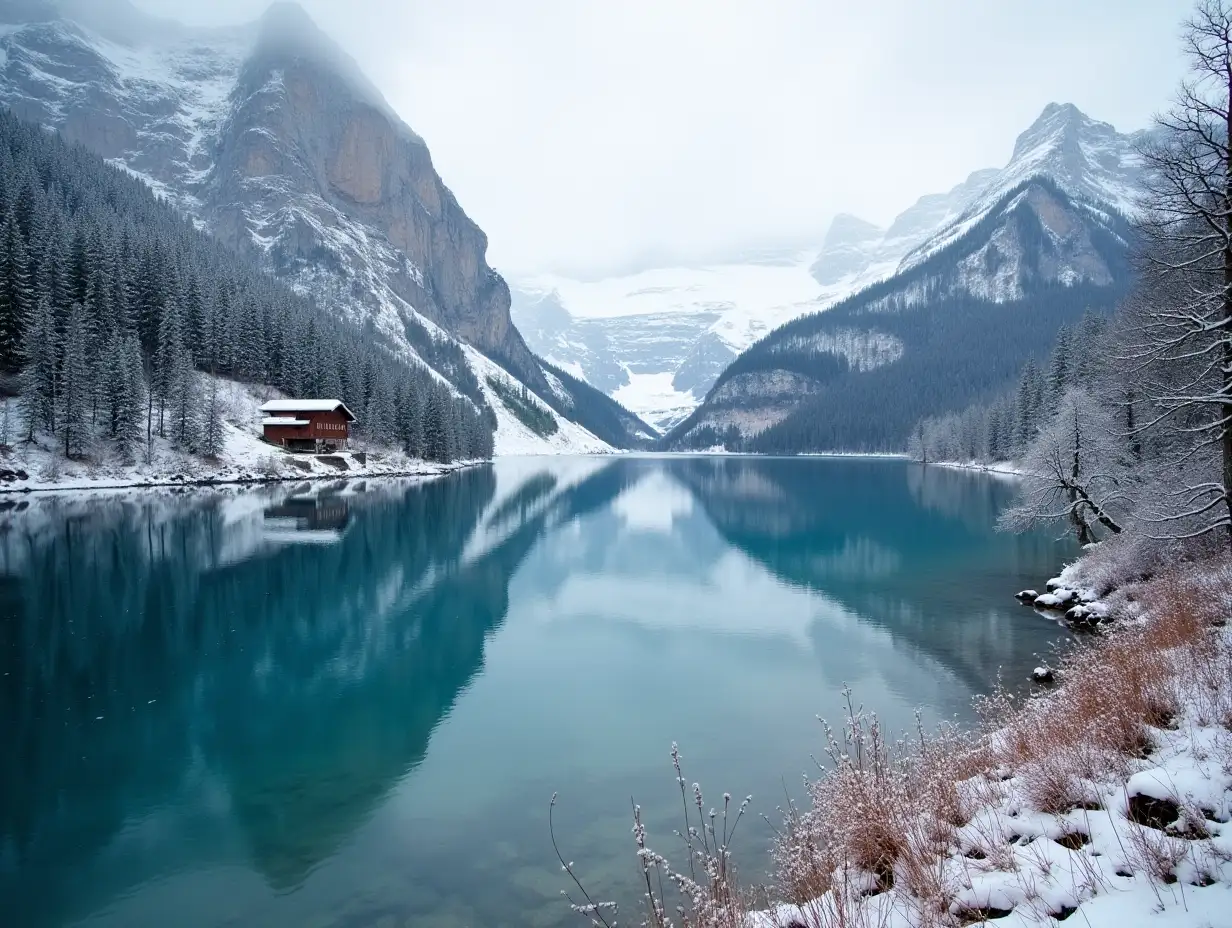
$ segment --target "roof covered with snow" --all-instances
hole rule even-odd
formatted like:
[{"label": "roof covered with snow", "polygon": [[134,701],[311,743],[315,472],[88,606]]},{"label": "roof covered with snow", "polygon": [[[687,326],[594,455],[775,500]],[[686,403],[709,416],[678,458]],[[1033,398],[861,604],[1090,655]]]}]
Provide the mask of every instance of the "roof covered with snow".
[{"label": "roof covered with snow", "polygon": [[357,418],[340,399],[325,399],[307,398],[300,399],[271,400],[265,403],[260,407],[260,412],[272,414],[287,413],[328,412],[341,408],[352,422]]},{"label": "roof covered with snow", "polygon": [[262,426],[303,426],[309,424],[309,420],[286,416],[275,416],[262,419]]}]

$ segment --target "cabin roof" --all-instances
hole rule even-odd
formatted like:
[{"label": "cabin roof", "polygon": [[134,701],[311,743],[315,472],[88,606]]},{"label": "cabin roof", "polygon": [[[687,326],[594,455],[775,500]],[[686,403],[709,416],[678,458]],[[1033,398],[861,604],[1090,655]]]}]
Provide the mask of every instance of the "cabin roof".
[{"label": "cabin roof", "polygon": [[341,409],[345,416],[351,421],[356,421],[356,417],[340,399],[303,398],[305,399],[289,399],[268,401],[259,408],[261,412],[269,414],[290,413],[326,412]]},{"label": "cabin roof", "polygon": [[309,420],[296,418],[292,416],[273,416],[262,419],[262,426],[302,426],[310,424]]}]

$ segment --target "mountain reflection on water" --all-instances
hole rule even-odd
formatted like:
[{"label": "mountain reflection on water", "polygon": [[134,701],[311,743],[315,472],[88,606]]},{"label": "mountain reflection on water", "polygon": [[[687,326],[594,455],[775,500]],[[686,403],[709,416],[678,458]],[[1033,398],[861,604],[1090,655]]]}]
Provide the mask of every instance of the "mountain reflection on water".
[{"label": "mountain reflection on water", "polygon": [[[543,831],[544,801],[556,786],[572,787],[576,842],[619,888],[628,875],[623,818],[630,788],[653,792],[669,740],[691,744],[702,772],[771,784],[797,776],[812,749],[810,721],[845,680],[886,704],[899,722],[916,703],[959,714],[1002,668],[1021,669],[1061,633],[1009,600],[1014,588],[1056,569],[1067,550],[1045,537],[996,535],[991,528],[1013,489],[995,479],[890,461],[693,457],[509,459],[431,482],[362,482],[184,492],[53,496],[23,499],[0,513],[0,894],[15,925],[112,924],[429,924],[568,923]],[[754,866],[764,866],[764,835],[752,827]]]}]

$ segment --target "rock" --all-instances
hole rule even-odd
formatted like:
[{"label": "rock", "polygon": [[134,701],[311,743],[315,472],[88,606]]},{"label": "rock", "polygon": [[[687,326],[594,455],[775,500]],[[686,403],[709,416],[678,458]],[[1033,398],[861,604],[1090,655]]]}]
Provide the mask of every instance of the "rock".
[{"label": "rock", "polygon": [[1032,679],[1038,683],[1052,683],[1055,679],[1055,674],[1051,669],[1045,666],[1037,666],[1032,672]]},{"label": "rock", "polygon": [[1063,583],[1060,577],[1056,577],[1049,579],[1046,583],[1046,587],[1047,591],[1052,592],[1062,587]]},{"label": "rock", "polygon": [[1065,614],[1066,619],[1072,622],[1080,622],[1088,620],[1091,615],[1090,610],[1084,605],[1080,604],[1072,607],[1067,610]]},{"label": "rock", "polygon": [[1015,594],[1015,597],[1022,602],[1033,602],[1040,595],[1035,589],[1026,589]]},{"label": "rock", "polygon": [[28,474],[25,470],[19,469],[15,472],[18,480],[24,481],[28,479]]},{"label": "rock", "polygon": [[1052,592],[1047,593],[1034,597],[1033,604],[1039,608],[1055,610],[1063,609],[1074,604],[1078,601],[1078,594],[1073,590],[1058,587]]}]

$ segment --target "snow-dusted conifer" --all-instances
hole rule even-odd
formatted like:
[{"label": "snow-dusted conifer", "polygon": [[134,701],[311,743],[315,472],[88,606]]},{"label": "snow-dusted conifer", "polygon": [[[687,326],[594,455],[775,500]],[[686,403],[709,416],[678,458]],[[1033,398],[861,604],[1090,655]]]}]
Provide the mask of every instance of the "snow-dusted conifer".
[{"label": "snow-dusted conifer", "polygon": [[91,377],[92,371],[89,361],[90,341],[90,329],[84,308],[76,302],[70,309],[65,326],[59,373],[59,384],[56,397],[57,405],[56,425],[65,457],[80,456],[90,446],[89,416],[92,393]]},{"label": "snow-dusted conifer", "polygon": [[10,212],[0,232],[0,371],[15,371],[21,368],[24,329],[33,308],[34,296],[29,276],[29,260],[25,245],[14,213]]},{"label": "snow-dusted conifer", "polygon": [[219,388],[219,379],[215,377],[208,377],[204,390],[204,406],[202,416],[200,450],[203,455],[214,459],[221,453],[224,441],[224,430],[222,412],[222,399]]},{"label": "snow-dusted conifer", "polygon": [[129,462],[134,459],[143,437],[144,418],[143,414],[146,400],[146,384],[140,342],[135,334],[128,334],[118,346],[113,363],[111,381],[113,392],[111,412],[111,432],[122,458]]},{"label": "snow-dusted conifer", "polygon": [[56,404],[57,338],[50,302],[45,299],[39,301],[26,327],[23,339],[23,354],[26,364],[21,377],[21,408],[27,440],[33,440],[37,429],[54,430]]}]

